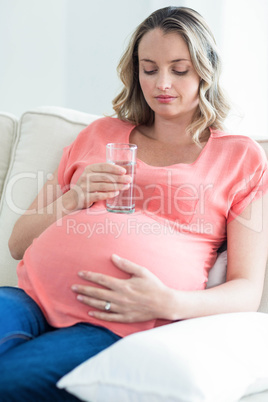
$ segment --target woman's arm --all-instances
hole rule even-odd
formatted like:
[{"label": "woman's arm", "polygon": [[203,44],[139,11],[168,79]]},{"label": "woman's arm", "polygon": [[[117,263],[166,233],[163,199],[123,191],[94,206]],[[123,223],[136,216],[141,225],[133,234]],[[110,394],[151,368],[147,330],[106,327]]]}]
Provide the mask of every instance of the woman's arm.
[{"label": "woman's arm", "polygon": [[[106,287],[105,289],[88,286],[75,285],[73,289],[78,295],[78,300],[100,310],[89,313],[95,317],[103,320],[125,322],[143,321],[156,318],[171,320],[178,320],[230,312],[245,311],[257,311],[261,299],[268,248],[268,195],[252,203],[235,219],[229,223],[227,228],[228,248],[228,258],[227,279],[226,283],[210,289],[197,291],[179,291],[167,287],[147,269],[139,266],[127,260],[112,256],[115,266],[133,275],[130,279],[122,280],[91,272],[83,272],[81,276],[85,279]],[[110,312],[103,311],[107,301],[111,302],[111,308]]]},{"label": "woman's arm", "polygon": [[[60,213],[59,208],[59,201],[62,193],[58,185],[57,172],[56,169],[51,179],[48,180],[40,192],[32,203],[22,216],[18,219],[14,226],[9,242],[9,247],[12,257],[16,259],[21,259],[27,247],[32,243],[33,239],[37,237],[50,225],[55,221],[58,213]],[[68,207],[68,200],[66,200],[66,210]],[[47,207],[49,204],[51,206],[48,211]],[[63,199],[62,204],[65,203]]]},{"label": "woman's arm", "polygon": [[42,232],[57,220],[72,212],[89,207],[95,202],[109,198],[115,197],[119,191],[126,188],[131,180],[130,176],[125,175],[126,170],[120,166],[104,163],[88,165],[76,184],[70,190],[63,194],[58,183],[58,174],[57,169],[54,173],[52,178],[48,180],[38,195],[25,213],[19,218],[14,227],[9,242],[9,246],[10,252],[13,258],[18,259],[22,258],[26,249],[30,246],[34,238],[38,237]]},{"label": "woman's arm", "polygon": [[[238,311],[256,311],[259,306],[262,294],[268,250],[268,193],[264,197],[250,204],[243,212],[227,225],[227,275],[225,283],[214,288],[203,291],[186,293],[188,292],[183,292],[178,295],[173,294],[174,299],[178,298],[183,307],[181,318],[188,318],[214,314]],[[176,317],[176,311],[172,312]]]}]

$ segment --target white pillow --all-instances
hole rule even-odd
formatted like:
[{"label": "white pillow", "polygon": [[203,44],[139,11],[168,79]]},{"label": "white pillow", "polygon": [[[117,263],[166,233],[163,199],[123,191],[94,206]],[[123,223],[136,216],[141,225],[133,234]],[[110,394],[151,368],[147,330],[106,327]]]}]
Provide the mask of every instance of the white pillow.
[{"label": "white pillow", "polygon": [[233,313],[186,320],[134,334],[122,339],[107,349],[80,365],[60,380],[57,385],[85,401],[96,402],[174,402],[229,402],[236,401],[244,395],[262,391],[268,388],[268,315],[263,313]]}]

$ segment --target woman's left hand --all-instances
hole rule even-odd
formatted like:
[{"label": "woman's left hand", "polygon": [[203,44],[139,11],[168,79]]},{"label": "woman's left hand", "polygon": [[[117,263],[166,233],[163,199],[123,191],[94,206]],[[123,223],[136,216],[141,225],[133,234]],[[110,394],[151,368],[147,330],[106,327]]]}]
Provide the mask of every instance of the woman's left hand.
[{"label": "woman's left hand", "polygon": [[[165,300],[168,295],[168,288],[153,274],[149,270],[134,263],[128,260],[120,258],[116,255],[112,255],[112,260],[115,266],[132,276],[128,279],[120,279],[97,273],[85,271],[80,272],[79,276],[84,279],[104,287],[102,288],[92,286],[76,285],[72,286],[73,291],[78,294],[77,299],[81,302],[96,309],[89,312],[89,315],[105,321],[124,322],[125,323],[140,322],[158,318],[165,319],[164,314],[166,302]],[[109,311],[104,310],[107,303],[111,303]]]}]

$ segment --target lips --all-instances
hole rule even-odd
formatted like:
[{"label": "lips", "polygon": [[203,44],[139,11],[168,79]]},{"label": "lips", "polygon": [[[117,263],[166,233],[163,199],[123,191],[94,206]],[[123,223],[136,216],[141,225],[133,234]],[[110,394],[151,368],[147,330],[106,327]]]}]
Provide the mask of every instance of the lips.
[{"label": "lips", "polygon": [[175,98],[176,100],[176,97],[171,95],[159,95],[155,97],[160,103],[169,103],[173,101]]}]

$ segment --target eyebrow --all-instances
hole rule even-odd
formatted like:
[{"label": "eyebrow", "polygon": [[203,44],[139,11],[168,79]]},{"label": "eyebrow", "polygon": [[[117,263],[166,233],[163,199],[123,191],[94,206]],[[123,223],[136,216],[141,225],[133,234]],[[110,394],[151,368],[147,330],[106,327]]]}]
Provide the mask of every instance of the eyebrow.
[{"label": "eyebrow", "polygon": [[[188,59],[181,58],[179,59],[172,60],[168,63],[172,64],[170,63],[174,63],[184,61],[191,61]],[[152,60],[145,58],[144,58],[139,61],[142,61],[149,62],[155,64],[156,64],[156,62]]]}]

